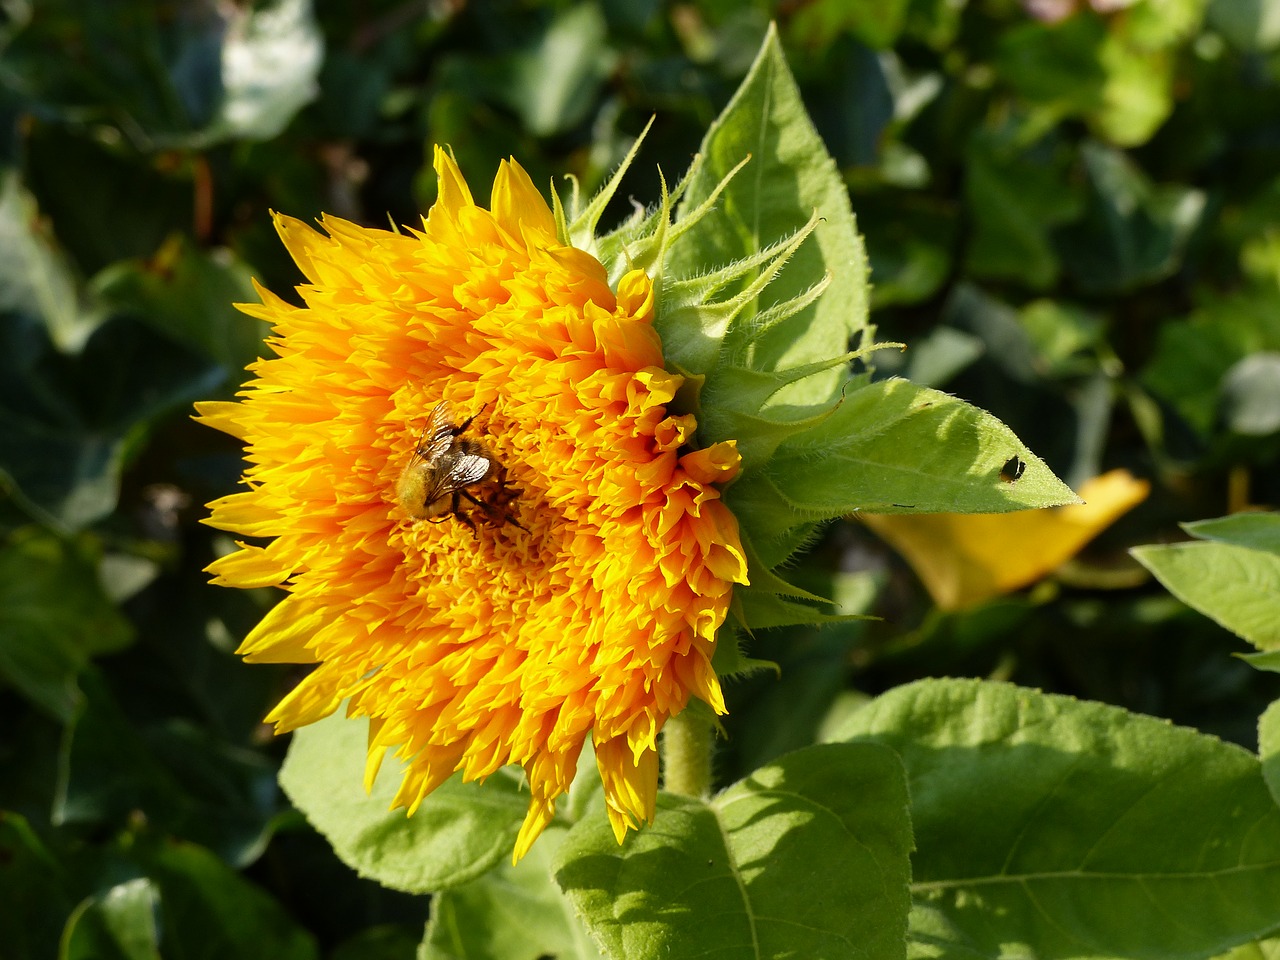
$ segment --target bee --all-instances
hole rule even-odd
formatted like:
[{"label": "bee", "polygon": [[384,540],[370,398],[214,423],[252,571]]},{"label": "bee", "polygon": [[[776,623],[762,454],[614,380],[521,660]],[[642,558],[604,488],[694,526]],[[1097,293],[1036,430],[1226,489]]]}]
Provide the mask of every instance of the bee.
[{"label": "bee", "polygon": [[[475,415],[455,425],[449,401],[440,401],[432,411],[413,455],[402,471],[396,485],[396,498],[401,507],[412,520],[445,521],[450,514],[472,530],[473,536],[479,538],[475,522],[461,507],[464,499],[477,508],[483,521],[499,528],[505,521],[521,527],[511,514],[509,505],[519,495],[519,491],[506,485],[506,470],[482,441],[461,437],[474,421]],[[483,500],[474,493],[487,483],[490,487]]]}]

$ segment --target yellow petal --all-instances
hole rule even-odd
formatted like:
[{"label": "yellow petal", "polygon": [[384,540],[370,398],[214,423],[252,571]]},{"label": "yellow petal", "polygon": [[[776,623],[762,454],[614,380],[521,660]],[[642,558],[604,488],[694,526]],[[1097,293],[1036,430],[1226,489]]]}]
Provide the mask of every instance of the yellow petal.
[{"label": "yellow petal", "polygon": [[554,802],[550,800],[541,800],[533,799],[530,804],[529,810],[518,834],[514,849],[512,861],[513,865],[519,862],[528,852],[534,842],[551,821],[554,815]]},{"label": "yellow petal", "polygon": [[1082,549],[1092,539],[1148,496],[1150,484],[1122,470],[1115,470],[1084,483],[1079,492],[1085,503],[1062,507],[1002,514],[864,515],[859,518],[907,559],[940,609],[960,610],[1018,589],[1043,578]]},{"label": "yellow petal", "polygon": [[238,551],[218,559],[206,567],[204,571],[214,575],[213,584],[250,589],[281,584],[292,574],[293,568],[290,560],[282,560],[276,555],[280,551],[271,549],[280,541],[274,541],[269,548],[264,548],[237,541]]},{"label": "yellow petal", "polygon": [[658,762],[656,749],[645,749],[636,757],[626,736],[617,736],[596,744],[595,754],[603,785],[607,811],[617,840],[621,844],[628,829],[638,829],[642,823],[652,823],[655,815],[658,777]]},{"label": "yellow petal", "polygon": [[524,231],[533,231],[540,235],[543,245],[556,235],[554,215],[524,169],[513,160],[501,163],[494,182],[491,198],[491,209],[499,224],[516,237],[520,237]]},{"label": "yellow petal", "polygon": [[317,661],[308,645],[325,622],[325,608],[295,595],[287,597],[270,610],[245,638],[236,652],[250,662],[305,663]]}]

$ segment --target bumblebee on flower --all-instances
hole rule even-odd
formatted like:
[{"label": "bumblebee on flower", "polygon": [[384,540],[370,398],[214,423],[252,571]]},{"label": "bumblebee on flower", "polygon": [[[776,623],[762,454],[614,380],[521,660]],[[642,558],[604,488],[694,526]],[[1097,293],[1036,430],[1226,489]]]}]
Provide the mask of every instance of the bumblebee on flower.
[{"label": "bumblebee on flower", "polygon": [[618,838],[655,815],[658,731],[695,696],[725,711],[711,656],[736,583],[746,583],[746,562],[735,519],[721,501],[718,485],[733,477],[739,460],[732,441],[696,449],[694,416],[669,411],[683,378],[664,369],[661,341],[653,328],[654,288],[644,270],[632,269],[611,289],[602,263],[566,242],[549,207],[517,163],[501,164],[488,210],[477,205],[450,155],[436,149],[439,197],[419,230],[391,233],[325,217],[321,232],[279,215],[276,228],[307,279],[298,308],[261,289],[262,304],[241,308],[273,325],[273,357],[257,362],[240,402],[200,404],[201,419],[247,443],[246,490],[214,502],[210,524],[248,536],[272,538],[265,547],[246,545],[209,567],[218,582],[239,587],[281,586],[289,593],[246,639],[240,651],[249,660],[313,663],[317,666],[269,716],[281,732],[317,721],[346,701],[348,714],[370,717],[369,780],[387,749],[408,762],[396,803],[412,809],[455,771],[479,780],[511,762],[524,767],[531,805],[514,852],[520,858],[545,826],[572,779],[585,738],[592,735],[610,819]]}]

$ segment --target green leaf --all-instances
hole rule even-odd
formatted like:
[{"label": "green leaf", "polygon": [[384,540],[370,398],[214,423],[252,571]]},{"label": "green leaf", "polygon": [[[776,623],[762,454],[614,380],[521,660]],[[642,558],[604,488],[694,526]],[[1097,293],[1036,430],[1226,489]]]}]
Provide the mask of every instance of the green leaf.
[{"label": "green leaf", "polygon": [[116,885],[102,894],[93,896],[79,905],[68,921],[59,960],[160,960],[159,933],[156,921],[159,905],[159,895],[153,883],[145,878],[136,878]]},{"label": "green leaf", "polygon": [[96,328],[79,354],[67,355],[56,350],[38,317],[10,314],[0,324],[0,468],[16,485],[23,500],[70,528],[78,528],[104,516],[115,507],[128,443],[151,421],[214,391],[225,379],[221,368],[131,319],[116,317]]},{"label": "green leaf", "polygon": [[799,7],[788,23],[788,40],[802,47],[824,49],[843,35],[848,35],[875,49],[883,49],[892,46],[902,29],[909,0],[819,0]]},{"label": "green leaf", "polygon": [[219,9],[229,19],[221,52],[222,95],[216,116],[192,144],[205,147],[224,140],[270,140],[282,132],[299,110],[318,95],[317,79],[324,56],[324,41],[314,17],[311,0],[273,0],[264,4]]},{"label": "green leaf", "polygon": [[418,960],[537,960],[546,956],[563,960],[597,960],[601,956],[565,895],[552,883],[551,864],[566,831],[553,825],[542,834],[524,859],[514,866],[506,863],[462,886],[438,893],[432,898],[430,919]]},{"label": "green leaf", "polygon": [[1280,960],[1280,938],[1272,937],[1247,943],[1235,948],[1215,959],[1218,960]]},{"label": "green leaf", "polygon": [[1280,898],[1280,810],[1268,793],[1255,755],[1206,735],[1113,707],[986,681],[928,680],[897,688],[850,716],[836,735],[845,741],[881,743],[898,751],[908,771],[917,849],[913,862],[912,956],[1174,959],[1207,957],[1275,929]]},{"label": "green leaf", "polygon": [[587,819],[571,830],[559,853],[554,876],[609,956],[629,960],[674,960],[712,956],[756,958],[865,956],[886,959],[903,956],[911,830],[906,814],[906,786],[898,760],[889,750],[863,745],[830,744],[802,749],[760,769],[708,802],[660,793],[656,821],[618,846],[606,824]]},{"label": "green leaf", "polygon": [[132,629],[99,587],[94,560],[82,546],[37,528],[27,528],[12,535],[0,548],[0,677],[60,722],[69,723],[82,699],[76,679],[93,656],[120,650],[132,642]]},{"label": "green leaf", "polygon": [[170,840],[138,851],[138,862],[160,894],[161,954],[166,957],[270,957],[274,960],[316,960],[318,953],[313,938],[288,915],[282,906],[203,847]]},{"label": "green leaf", "polygon": [[1263,650],[1280,649],[1280,554],[1219,542],[1196,542],[1170,545],[1150,545],[1133,548],[1130,552],[1177,598]]},{"label": "green leaf", "polygon": [[360,874],[391,888],[416,893],[440,891],[467,883],[509,857],[529,803],[520,779],[506,768],[482,783],[463,783],[457,775],[430,794],[412,817],[390,806],[400,782],[390,756],[369,795],[363,789],[368,725],[366,719],[347,719],[339,713],[296,731],[279,779],[288,796],[333,847],[338,856]]},{"label": "green leaf", "polygon": [[[1101,61],[1107,73],[1102,105],[1093,118],[1095,127],[1110,143],[1123,147],[1144,145],[1168,118],[1174,107],[1175,58],[1165,49],[1151,49],[1136,37],[1131,20],[1124,29],[1111,31],[1100,51]],[[1150,8],[1152,3],[1139,3],[1134,8]]]},{"label": "green leaf", "polygon": [[1245,51],[1260,51],[1271,50],[1280,45],[1280,3],[1275,0],[1210,0],[1206,14],[1208,25],[1221,34],[1236,48]]},{"label": "green leaf", "polygon": [[1280,512],[1244,512],[1223,517],[1180,524],[1188,534],[1202,540],[1210,540],[1280,554]]},{"label": "green leaf", "polygon": [[[754,64],[728,106],[709,128],[677,214],[676,226],[715,192],[729,172],[749,156],[749,162],[728,184],[714,207],[672,245],[666,264],[667,276],[684,279],[703,275],[754,255],[796,233],[817,210],[822,218],[809,238],[759,297],[753,316],[800,296],[830,275],[830,285],[816,301],[760,334],[752,326],[752,316],[739,316],[726,334],[723,349],[737,364],[754,370],[781,370],[843,355],[860,335],[869,341],[867,265],[843,181],[807,114],[772,26]],[[773,402],[815,405],[833,399],[847,374],[837,366],[785,388]],[[668,359],[690,372],[715,377],[714,369],[673,356]],[[665,342],[681,339],[664,328],[661,308],[654,323]]]},{"label": "green leaf", "polygon": [[[766,469],[764,478],[797,513],[810,519],[838,516],[860,510],[879,513],[1002,512],[1079,502],[1073,493],[996,418],[954,397],[893,378],[851,391],[820,426],[784,443]],[[1026,466],[1015,483],[1001,477],[1006,464],[1015,456]]]},{"label": "green leaf", "polygon": [[1280,352],[1268,352],[1251,355],[1237,362],[1227,373],[1221,385],[1224,424],[1232,432],[1248,436],[1266,436],[1280,431]]},{"label": "green leaf", "polygon": [[1272,285],[1244,289],[1226,296],[1207,298],[1188,319],[1164,324],[1157,335],[1155,353],[1140,377],[1144,385],[1176,410],[1183,419],[1202,435],[1208,437],[1216,432],[1219,401],[1224,379],[1233,366],[1253,354],[1280,351],[1280,291]]},{"label": "green leaf", "polygon": [[134,314],[164,335],[196,348],[230,371],[239,371],[266,351],[262,341],[268,330],[267,325],[236,310],[233,303],[256,301],[249,268],[228,250],[203,251],[188,242],[168,245],[151,261],[119,261],[95,278],[93,288],[103,302],[118,312]]},{"label": "green leaf", "polygon": [[1257,670],[1280,673],[1280,650],[1275,651],[1246,654],[1235,653],[1234,656],[1250,665]]},{"label": "green leaf", "polygon": [[1058,230],[1054,236],[1064,264],[1081,290],[1089,294],[1112,295],[1123,293],[1167,277],[1178,268],[1187,243],[1205,208],[1205,193],[1195,189],[1173,185],[1154,186],[1133,162],[1119,151],[1094,143],[1087,143],[1081,148],[1089,196],[1084,219]]},{"label": "green leaf", "polygon": [[1065,154],[1052,143],[1024,147],[1016,129],[980,131],[971,138],[966,151],[965,195],[973,218],[974,234],[968,249],[967,268],[975,278],[1006,279],[1038,290],[1055,283],[1061,267],[1049,236],[1052,228],[1077,216],[1082,206],[1077,190],[1070,188]]},{"label": "green leaf", "polygon": [[1078,16],[1070,17],[1057,24],[1027,22],[1001,31],[994,65],[997,71],[1022,97],[1049,110],[1054,115],[1074,114],[1087,115],[1102,106],[1106,74],[1100,59],[1101,49],[1107,35],[1105,21],[1091,13],[1083,12]]},{"label": "green leaf", "polygon": [[598,89],[613,68],[615,56],[608,45],[608,36],[603,13],[595,2],[571,5],[557,14],[533,46],[513,59],[511,72],[500,89],[520,116],[526,129],[535,136],[545,137],[564,132],[583,120],[595,102]]},{"label": "green leaf", "polygon": [[1267,708],[1259,719],[1258,728],[1259,752],[1264,780],[1275,802],[1280,805],[1280,700],[1274,702]]},{"label": "green leaf", "polygon": [[5,957],[14,960],[42,960],[55,955],[62,921],[71,908],[65,889],[69,879],[63,867],[31,828],[27,820],[16,813],[0,810],[0,890],[6,891],[0,898],[0,942],[4,945]]},{"label": "green leaf", "polygon": [[50,338],[61,349],[68,350],[80,347],[101,318],[82,298],[78,278],[67,258],[49,233],[46,222],[41,220],[35,200],[22,186],[15,172],[0,173],[0,248],[7,252],[0,259],[0,316],[10,312],[43,319]]},{"label": "green leaf", "polygon": [[198,842],[236,866],[246,866],[257,858],[268,840],[280,800],[274,784],[276,766],[262,754],[232,745],[207,729],[179,720],[145,724],[131,721],[97,671],[87,671],[82,677],[85,699],[72,724],[67,728],[59,757],[60,777],[52,815],[58,824],[125,825],[142,809],[153,827]]},{"label": "green leaf", "polygon": [[1172,46],[1192,37],[1200,26],[1209,0],[1146,0],[1131,4],[1129,15],[1120,22],[1120,29],[1140,49],[1152,49]]}]

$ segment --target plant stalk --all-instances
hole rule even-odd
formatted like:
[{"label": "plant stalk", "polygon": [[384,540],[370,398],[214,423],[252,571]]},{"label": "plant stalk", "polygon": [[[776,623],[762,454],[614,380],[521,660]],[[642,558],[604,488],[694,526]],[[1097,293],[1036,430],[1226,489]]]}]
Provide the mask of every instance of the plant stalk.
[{"label": "plant stalk", "polygon": [[699,799],[710,797],[711,785],[712,729],[711,724],[687,709],[667,720],[663,728],[662,751],[664,789],[669,792]]}]

